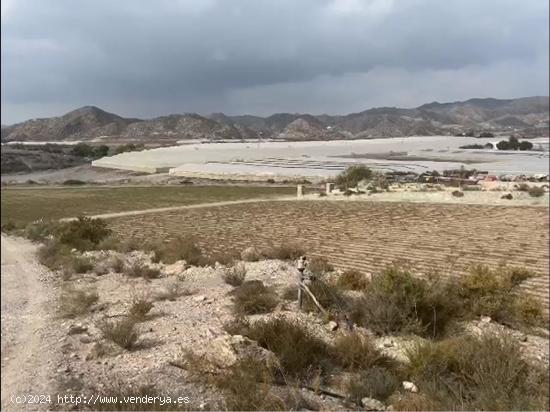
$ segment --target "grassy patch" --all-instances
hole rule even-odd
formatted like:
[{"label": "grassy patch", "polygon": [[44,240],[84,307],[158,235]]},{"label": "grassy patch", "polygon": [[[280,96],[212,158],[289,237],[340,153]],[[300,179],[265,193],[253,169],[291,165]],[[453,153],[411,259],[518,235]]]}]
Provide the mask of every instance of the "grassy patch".
[{"label": "grassy patch", "polygon": [[263,197],[268,197],[294,194],[296,189],[292,187],[227,186],[196,186],[190,187],[153,186],[149,187],[90,187],[30,189],[18,188],[3,189],[1,200],[1,218],[3,222],[11,219],[14,223],[23,225],[41,218],[48,219],[57,219],[76,216],[83,214],[87,215],[183,205]]}]

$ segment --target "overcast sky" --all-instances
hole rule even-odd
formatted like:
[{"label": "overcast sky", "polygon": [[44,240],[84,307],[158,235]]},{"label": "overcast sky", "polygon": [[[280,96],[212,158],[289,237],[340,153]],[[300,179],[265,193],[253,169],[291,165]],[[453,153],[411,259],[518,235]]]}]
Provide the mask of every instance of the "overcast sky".
[{"label": "overcast sky", "polygon": [[299,112],[340,114],[359,111],[376,106],[413,107],[427,102],[464,100],[473,97],[507,98],[548,94],[549,58],[549,0],[134,0],[2,0],[1,99],[3,125],[31,118],[59,115],[83,105],[94,105],[121,115],[148,118],[163,114],[188,112],[267,115],[276,112]]}]

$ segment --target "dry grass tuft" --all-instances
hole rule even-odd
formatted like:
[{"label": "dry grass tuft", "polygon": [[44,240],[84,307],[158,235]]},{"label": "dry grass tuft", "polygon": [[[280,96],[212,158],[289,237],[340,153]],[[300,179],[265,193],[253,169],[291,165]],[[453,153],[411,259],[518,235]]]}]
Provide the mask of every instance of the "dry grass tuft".
[{"label": "dry grass tuft", "polygon": [[225,269],[222,275],[224,282],[232,286],[238,286],[242,285],[245,279],[247,270],[244,263],[239,263],[231,267]]},{"label": "dry grass tuft", "polygon": [[121,318],[113,320],[105,320],[97,325],[105,338],[115,343],[124,349],[131,350],[138,347],[139,333],[136,327],[138,320],[131,316],[125,316]]},{"label": "dry grass tuft", "polygon": [[234,298],[234,310],[237,315],[248,315],[265,313],[269,313],[276,307],[279,302],[277,295],[271,288],[267,288],[261,281],[255,280],[245,282],[231,292]]}]

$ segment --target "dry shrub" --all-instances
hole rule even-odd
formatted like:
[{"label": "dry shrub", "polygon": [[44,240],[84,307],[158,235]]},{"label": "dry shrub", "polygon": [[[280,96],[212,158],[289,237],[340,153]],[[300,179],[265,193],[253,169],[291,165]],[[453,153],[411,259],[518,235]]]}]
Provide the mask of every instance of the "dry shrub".
[{"label": "dry shrub", "polygon": [[70,261],[70,267],[75,273],[79,274],[86,273],[94,269],[94,265],[91,259],[86,257],[76,255],[72,255]]},{"label": "dry shrub", "polygon": [[[334,311],[341,311],[347,308],[347,302],[340,290],[331,286],[322,280],[317,279],[307,285],[308,287],[319,303],[325,310]],[[306,311],[318,311],[317,307],[309,295],[304,290],[303,295],[303,309]]]},{"label": "dry shrub", "polygon": [[284,300],[291,301],[296,301],[298,298],[298,287],[296,286],[291,285],[286,287],[285,288],[282,293],[282,297]]},{"label": "dry shrub", "polygon": [[240,256],[242,260],[246,261],[251,262],[259,261],[262,257],[261,255],[255,247],[249,247],[242,251]]},{"label": "dry shrub", "polygon": [[342,289],[351,290],[362,290],[366,289],[369,283],[368,279],[364,274],[357,270],[351,269],[343,272],[338,278],[337,282],[337,286]]},{"label": "dry shrub", "polygon": [[424,394],[406,392],[400,396],[394,401],[391,403],[394,411],[416,411],[420,412],[427,411],[440,411],[445,410],[442,406],[435,401]]},{"label": "dry shrub", "polygon": [[235,265],[224,270],[222,275],[224,282],[232,286],[240,286],[244,282],[246,275],[246,271],[247,273],[246,267],[244,263],[239,263]]},{"label": "dry shrub", "polygon": [[132,303],[130,307],[128,312],[128,316],[134,319],[140,323],[146,319],[147,315],[154,306],[153,302],[149,299],[147,295],[143,294],[144,295],[137,295],[133,296]]},{"label": "dry shrub", "polygon": [[382,367],[369,367],[351,376],[345,386],[345,390],[348,400],[360,405],[362,398],[367,397],[379,400],[384,401],[399,389],[400,381],[394,372]]},{"label": "dry shrub", "polygon": [[522,183],[518,185],[517,186],[516,188],[518,191],[527,192],[530,190],[530,186],[526,183]]},{"label": "dry shrub", "polygon": [[36,221],[31,223],[27,225],[24,231],[24,236],[29,239],[33,241],[43,241],[48,238],[53,237],[55,233],[59,230],[60,223],[56,221],[46,220],[41,220]]},{"label": "dry shrub", "polygon": [[142,264],[136,262],[131,265],[124,267],[124,275],[135,278],[140,277],[146,279],[152,279],[159,278],[161,274],[160,270],[146,265]]},{"label": "dry shrub", "polygon": [[177,280],[173,280],[165,286],[160,290],[155,293],[155,300],[165,300],[174,301],[181,296],[186,296],[192,294],[188,289],[183,287]]},{"label": "dry shrub", "polygon": [[262,256],[268,259],[289,260],[293,260],[297,259],[304,254],[304,250],[299,246],[294,244],[288,243],[282,243],[280,244],[266,249],[261,252]]},{"label": "dry shrub", "polygon": [[323,257],[319,257],[315,256],[309,260],[308,268],[311,273],[316,276],[321,276],[325,274],[334,270],[334,268],[329,262],[327,258]]},{"label": "dry shrub", "polygon": [[392,266],[384,271],[373,275],[368,287],[364,291],[362,297],[353,301],[350,305],[351,318],[354,322],[367,327],[378,334],[401,333],[413,333],[427,337],[437,337],[443,334],[447,325],[457,314],[458,309],[455,288],[450,285],[433,280],[429,281],[415,277],[409,272]]},{"label": "dry shrub", "polygon": [[125,269],[125,263],[124,259],[118,256],[115,256],[110,263],[110,265],[112,269],[115,273],[123,273]]},{"label": "dry shrub", "polygon": [[277,305],[279,301],[277,296],[271,288],[267,288],[261,281],[255,280],[245,282],[240,286],[231,291],[234,298],[234,310],[237,315],[248,315],[266,313],[271,312]]},{"label": "dry shrub", "polygon": [[479,337],[464,336],[434,343],[428,342],[409,351],[410,364],[406,367],[409,378],[418,385],[420,392],[444,410],[548,410],[548,370],[528,363],[523,359],[519,345],[507,337],[487,334]]},{"label": "dry shrub", "polygon": [[152,260],[155,264],[161,262],[167,264],[171,264],[181,260],[185,260],[187,264],[195,266],[202,266],[208,263],[201,250],[197,245],[193,236],[179,236],[166,242],[156,243],[149,247],[153,252],[153,258]]},{"label": "dry shrub", "polygon": [[39,262],[50,269],[55,270],[59,270],[68,265],[70,261],[72,255],[69,247],[58,242],[53,240],[49,241],[38,249],[38,258]]},{"label": "dry shrub", "polygon": [[209,255],[207,259],[209,264],[210,265],[214,265],[218,263],[225,266],[230,266],[234,264],[235,260],[239,259],[239,255],[235,252],[226,252],[224,253],[216,253]]},{"label": "dry shrub", "polygon": [[464,196],[464,192],[459,190],[456,190],[452,192],[452,196],[457,197],[462,197]]},{"label": "dry shrub", "polygon": [[298,390],[286,387],[278,387],[274,385],[275,378],[273,368],[263,362],[251,357],[247,357],[237,361],[227,372],[217,375],[214,381],[215,385],[221,390],[227,410],[234,411],[253,411],[257,410],[276,411],[301,410],[309,407]]},{"label": "dry shrub", "polygon": [[118,319],[105,320],[97,325],[105,338],[115,343],[124,349],[131,350],[136,348],[139,338],[139,333],[136,327],[138,320],[131,316],[125,316]]},{"label": "dry shrub", "polygon": [[60,314],[62,317],[71,318],[81,315],[87,312],[91,306],[97,302],[99,298],[99,296],[95,288],[89,287],[86,289],[85,287],[77,288],[71,285],[64,285],[60,298]]},{"label": "dry shrub", "polygon": [[340,366],[348,370],[356,371],[371,368],[377,366],[389,368],[395,366],[395,361],[381,353],[367,337],[356,332],[351,334],[340,335],[336,338],[333,347],[333,356]]},{"label": "dry shrub", "polygon": [[531,326],[539,326],[545,323],[541,303],[535,300],[528,303],[526,299],[514,293],[514,289],[524,281],[536,275],[525,269],[514,267],[510,268],[504,267],[493,269],[483,265],[476,265],[471,267],[467,275],[462,278],[459,285],[459,294],[465,317],[489,316],[498,322],[519,327],[524,325]]},{"label": "dry shrub", "polygon": [[543,196],[545,192],[543,188],[542,187],[534,186],[530,188],[529,187],[528,194],[532,197],[541,197]]},{"label": "dry shrub", "polygon": [[297,322],[281,318],[272,318],[265,320],[259,320],[250,325],[241,323],[236,329],[249,338],[256,341],[258,345],[273,352],[277,357],[285,375],[296,378],[306,378],[329,368],[331,352],[330,347],[319,338],[314,335],[305,327]]}]

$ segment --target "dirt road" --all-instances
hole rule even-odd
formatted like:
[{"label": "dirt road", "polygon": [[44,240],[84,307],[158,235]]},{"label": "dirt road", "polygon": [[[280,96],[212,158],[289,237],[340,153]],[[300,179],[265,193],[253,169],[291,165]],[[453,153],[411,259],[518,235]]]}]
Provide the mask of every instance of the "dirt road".
[{"label": "dirt road", "polygon": [[54,291],[46,269],[37,262],[35,255],[36,246],[24,239],[1,235],[1,349],[2,354],[1,367],[1,410],[46,410],[50,408],[50,404],[17,404],[12,402],[12,396],[39,395],[53,394],[54,373],[57,366],[57,352],[54,348],[59,344],[58,339],[61,332],[51,321],[54,304]]},{"label": "dirt road", "polygon": [[[258,198],[239,200],[203,203],[179,206],[174,206],[127,211],[93,215],[87,217],[94,218],[107,219],[114,218],[158,213],[182,210],[223,206],[241,204],[265,202],[284,201],[297,200],[297,197],[285,196],[272,198]],[[77,219],[75,216],[70,218],[65,218],[59,220],[61,221],[69,221]]]}]

